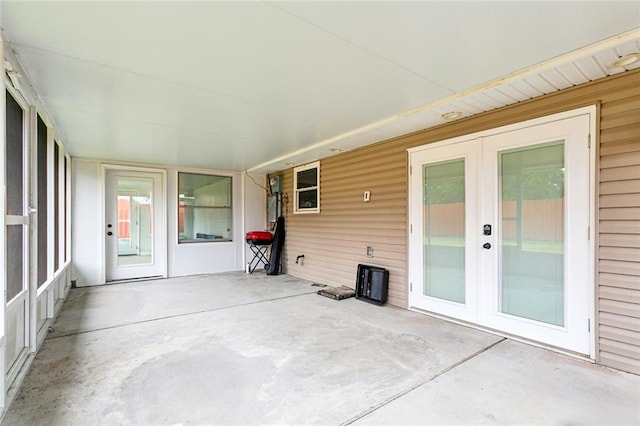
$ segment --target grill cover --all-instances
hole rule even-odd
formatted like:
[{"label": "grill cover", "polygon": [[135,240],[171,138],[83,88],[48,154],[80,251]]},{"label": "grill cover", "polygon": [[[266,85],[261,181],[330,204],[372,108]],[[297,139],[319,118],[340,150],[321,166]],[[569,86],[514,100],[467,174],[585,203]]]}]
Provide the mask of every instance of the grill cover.
[{"label": "grill cover", "polygon": [[271,232],[267,231],[251,231],[246,233],[246,242],[250,244],[257,245],[267,245],[271,244],[273,240],[273,236]]}]

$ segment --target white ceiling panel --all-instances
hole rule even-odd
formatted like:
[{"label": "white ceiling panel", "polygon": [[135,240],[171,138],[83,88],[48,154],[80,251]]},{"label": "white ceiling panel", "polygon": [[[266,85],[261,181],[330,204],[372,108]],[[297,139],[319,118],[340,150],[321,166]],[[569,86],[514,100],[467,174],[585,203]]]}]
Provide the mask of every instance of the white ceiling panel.
[{"label": "white ceiling panel", "polygon": [[539,74],[532,74],[525,78],[528,84],[545,94],[554,92],[560,90],[551,84]]},{"label": "white ceiling panel", "polygon": [[591,81],[606,77],[607,73],[594,57],[590,55],[580,59],[576,61],[576,64],[583,74],[585,74],[590,81]]},{"label": "white ceiling panel", "polygon": [[518,69],[542,62],[570,51],[635,28],[640,24],[640,7],[638,2],[484,2],[383,2],[272,2],[276,7],[286,10],[299,18],[366,50],[377,54],[453,91],[461,91],[475,86],[480,82],[487,82]]},{"label": "white ceiling panel", "polygon": [[589,80],[574,63],[571,62],[562,64],[554,69],[574,85],[576,85],[588,82]]},{"label": "white ceiling panel", "polygon": [[541,78],[550,85],[556,90],[561,90],[573,86],[573,84],[556,69],[550,69],[539,74],[540,78]]},{"label": "white ceiling panel", "polygon": [[519,79],[521,80],[516,80],[509,83],[509,85],[518,91],[528,96],[528,98],[532,98],[540,96],[544,94],[543,90],[534,87],[529,83],[523,79]]},{"label": "white ceiling panel", "polygon": [[295,2],[3,1],[1,10],[3,37],[23,65],[23,79],[34,86],[69,153],[75,156],[222,169],[268,171],[334,154],[330,148],[347,150],[443,123],[442,114],[458,110],[466,117],[640,66],[640,62],[622,69],[606,69],[610,59],[640,50],[640,2]]},{"label": "white ceiling panel", "polygon": [[[320,113],[335,101],[335,97],[341,93],[359,93],[366,89],[375,96],[382,96],[390,91],[401,94],[405,103],[402,107],[415,106],[429,97],[443,96],[442,90],[416,76],[265,4],[237,2],[63,2],[37,3],[25,2],[5,8],[4,15],[9,33],[13,27],[24,36],[10,40],[18,46],[36,46],[53,53],[148,77],[210,91],[251,102],[290,109],[311,108],[311,113]],[[18,18],[19,14],[31,16],[30,23]],[[47,8],[37,15],[31,9]],[[105,31],[95,31],[98,23]],[[53,14],[58,19],[48,19]]]},{"label": "white ceiling panel", "polygon": [[473,114],[478,113],[483,111],[487,111],[495,108],[495,103],[485,97],[483,92],[477,92],[465,97],[460,102],[464,104],[473,111]]},{"label": "white ceiling panel", "polygon": [[403,121],[404,121],[407,129],[407,133],[415,132],[438,125],[443,123],[442,114],[450,111],[447,106],[442,107],[436,107],[424,110],[411,115],[406,116]]},{"label": "white ceiling panel", "polygon": [[506,94],[502,89],[502,87],[498,88],[494,88],[484,91],[485,95],[497,102],[499,106],[509,105],[517,102],[519,99],[513,97]]},{"label": "white ceiling panel", "polygon": [[454,112],[459,111],[465,116],[471,116],[482,112],[486,110],[486,106],[483,104],[478,104],[472,99],[467,98],[463,98],[451,102],[444,105],[440,106],[439,110],[441,113],[440,115],[450,112]]}]

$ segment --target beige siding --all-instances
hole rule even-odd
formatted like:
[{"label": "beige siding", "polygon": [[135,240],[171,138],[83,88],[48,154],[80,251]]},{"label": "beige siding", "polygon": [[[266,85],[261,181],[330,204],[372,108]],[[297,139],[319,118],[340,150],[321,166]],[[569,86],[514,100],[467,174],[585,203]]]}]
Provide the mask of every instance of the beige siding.
[{"label": "beige siding", "polygon": [[[321,162],[321,214],[292,215],[292,201],[287,207],[287,269],[290,274],[333,285],[347,285],[354,288],[358,263],[375,264],[390,269],[390,287],[389,298],[391,303],[406,306],[406,184],[406,152],[397,149],[392,152],[374,148],[362,152],[356,156],[337,156]],[[288,194],[292,194],[293,173],[289,170],[285,175],[284,185]],[[374,259],[366,258],[366,245],[371,245],[374,250]],[[362,202],[365,190],[371,191],[371,201],[367,203]],[[295,258],[303,253],[305,257],[301,264],[295,265]],[[362,165],[366,163],[368,170],[362,171]]]},{"label": "beige siding", "polygon": [[619,99],[602,102],[600,128],[599,236],[598,265],[598,315],[599,320],[598,337],[600,363],[640,374],[640,93],[636,90],[619,94]]},{"label": "beige siding", "polygon": [[[389,304],[407,307],[407,148],[421,145],[593,104],[600,104],[598,175],[598,240],[596,270],[596,324],[598,359],[601,363],[640,374],[640,181],[640,71],[634,71],[562,91],[488,113],[321,160],[321,214],[292,215],[292,201],[287,204],[287,241],[285,254],[286,270],[292,275],[332,285],[354,285],[357,263],[378,265],[390,269]],[[292,169],[284,171],[284,190],[292,200]],[[374,258],[366,258],[366,245],[374,246]],[[371,202],[363,203],[363,192],[371,190]],[[295,257],[302,254],[306,255],[304,261],[296,266]]]}]

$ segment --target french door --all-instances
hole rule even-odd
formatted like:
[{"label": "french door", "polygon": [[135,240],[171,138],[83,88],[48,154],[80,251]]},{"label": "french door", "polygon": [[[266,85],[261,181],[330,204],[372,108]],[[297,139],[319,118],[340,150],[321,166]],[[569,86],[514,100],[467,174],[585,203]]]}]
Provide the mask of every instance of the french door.
[{"label": "french door", "polygon": [[105,191],[105,225],[106,281],[125,280],[150,277],[157,277],[165,275],[165,253],[166,239],[164,211],[163,177],[162,173],[117,169],[107,169]]},{"label": "french door", "polygon": [[411,151],[410,210],[412,230],[410,238],[410,306],[585,354],[590,354],[590,317],[593,286],[590,271],[590,161],[588,139],[591,118],[586,114],[516,129],[485,134],[474,138],[424,147]]}]

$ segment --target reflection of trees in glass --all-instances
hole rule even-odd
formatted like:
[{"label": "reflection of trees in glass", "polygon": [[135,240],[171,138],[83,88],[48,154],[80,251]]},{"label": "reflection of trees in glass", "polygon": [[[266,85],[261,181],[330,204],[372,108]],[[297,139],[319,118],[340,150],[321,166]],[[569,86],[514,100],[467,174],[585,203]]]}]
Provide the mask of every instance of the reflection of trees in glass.
[{"label": "reflection of trees in glass", "polygon": [[559,254],[563,251],[564,228],[563,224],[565,171],[564,166],[564,143],[554,143],[507,151],[500,154],[501,232],[501,240],[504,247],[516,247],[520,250]]},{"label": "reflection of trees in glass", "polygon": [[560,199],[564,198],[564,144],[557,143],[526,149],[521,149],[501,154],[501,184],[502,200],[506,201],[521,200]]},{"label": "reflection of trees in glass", "polygon": [[464,202],[464,178],[456,178],[458,179],[438,180],[434,182],[429,182],[425,184],[425,194],[428,198],[429,204],[440,204]]},{"label": "reflection of trees in glass", "polygon": [[564,168],[558,167],[535,170],[524,170],[517,174],[503,175],[502,184],[502,199],[505,201],[511,201],[520,198],[525,200],[548,199],[560,199],[564,198]]},{"label": "reflection of trees in glass", "polygon": [[424,175],[424,191],[425,201],[429,204],[438,204],[457,203],[464,202],[465,196],[464,160],[455,160],[447,162],[425,166]]}]

